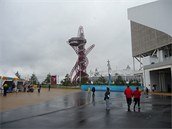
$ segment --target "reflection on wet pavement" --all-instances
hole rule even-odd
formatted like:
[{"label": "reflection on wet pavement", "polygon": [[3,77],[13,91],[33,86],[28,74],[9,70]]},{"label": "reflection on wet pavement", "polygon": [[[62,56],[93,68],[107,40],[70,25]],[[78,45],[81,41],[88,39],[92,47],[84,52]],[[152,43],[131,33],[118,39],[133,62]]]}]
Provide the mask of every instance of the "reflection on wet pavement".
[{"label": "reflection on wet pavement", "polygon": [[[111,106],[111,111],[106,111],[105,109],[104,92],[95,92],[95,96],[83,91],[61,97],[59,97],[41,104],[29,106],[24,108],[21,108],[7,112],[2,112],[2,119],[1,123],[3,127],[11,127],[22,128],[23,126],[19,124],[22,120],[24,126],[27,120],[33,121],[32,118],[38,122],[33,125],[28,125],[28,128],[33,126],[34,128],[39,127],[39,122],[41,122],[45,119],[47,120],[47,124],[45,122],[43,127],[51,128],[49,127],[74,128],[116,128],[135,128],[139,127],[148,128],[162,127],[167,128],[171,127],[171,97],[153,96],[155,95],[142,95],[141,102],[141,111],[132,112],[127,112],[127,106],[124,94],[121,92],[111,92],[111,96],[110,100]],[[49,126],[49,122],[53,124]]]}]

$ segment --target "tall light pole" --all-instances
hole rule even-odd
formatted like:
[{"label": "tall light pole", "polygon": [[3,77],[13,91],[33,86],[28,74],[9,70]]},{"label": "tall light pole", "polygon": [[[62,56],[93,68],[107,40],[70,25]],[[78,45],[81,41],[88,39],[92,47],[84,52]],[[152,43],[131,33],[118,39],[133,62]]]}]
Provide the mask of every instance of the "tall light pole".
[{"label": "tall light pole", "polygon": [[111,70],[112,70],[110,65],[110,61],[108,59],[107,63],[108,61],[107,67],[108,65],[108,73],[109,79],[108,82],[110,86],[112,84],[111,77]]}]

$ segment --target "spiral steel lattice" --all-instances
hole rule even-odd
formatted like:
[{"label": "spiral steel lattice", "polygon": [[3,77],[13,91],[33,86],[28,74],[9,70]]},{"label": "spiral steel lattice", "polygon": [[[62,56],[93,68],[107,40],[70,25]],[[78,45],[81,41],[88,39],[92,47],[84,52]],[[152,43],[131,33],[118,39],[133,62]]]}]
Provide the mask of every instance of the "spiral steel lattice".
[{"label": "spiral steel lattice", "polygon": [[71,71],[70,75],[71,81],[72,83],[77,84],[81,82],[85,82],[88,81],[88,75],[86,71],[86,69],[88,65],[89,62],[87,57],[86,57],[89,52],[93,49],[95,45],[94,44],[89,47],[90,48],[85,49],[85,45],[87,41],[86,40],[84,34],[83,28],[84,27],[80,26],[78,31],[78,35],[77,37],[73,37],[68,40],[69,45],[73,48],[78,56],[78,58],[74,66]]}]

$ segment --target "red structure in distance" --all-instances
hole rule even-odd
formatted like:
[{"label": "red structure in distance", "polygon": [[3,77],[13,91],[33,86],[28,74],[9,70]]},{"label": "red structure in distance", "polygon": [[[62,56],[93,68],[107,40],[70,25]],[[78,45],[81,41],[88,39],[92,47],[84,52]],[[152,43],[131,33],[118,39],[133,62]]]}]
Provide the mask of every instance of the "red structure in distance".
[{"label": "red structure in distance", "polygon": [[89,47],[90,48],[85,49],[85,45],[87,41],[86,40],[84,35],[84,31],[82,26],[79,27],[79,28],[77,37],[73,37],[68,40],[69,45],[72,47],[78,56],[78,58],[74,66],[71,71],[70,75],[71,81],[72,83],[77,84],[83,82],[83,83],[87,81],[88,81],[88,77],[89,77],[86,71],[86,69],[88,65],[89,62],[87,57],[86,57],[90,51],[94,48],[95,45],[94,44]]},{"label": "red structure in distance", "polygon": [[57,79],[56,75],[51,75],[51,85],[56,85],[57,83]]}]

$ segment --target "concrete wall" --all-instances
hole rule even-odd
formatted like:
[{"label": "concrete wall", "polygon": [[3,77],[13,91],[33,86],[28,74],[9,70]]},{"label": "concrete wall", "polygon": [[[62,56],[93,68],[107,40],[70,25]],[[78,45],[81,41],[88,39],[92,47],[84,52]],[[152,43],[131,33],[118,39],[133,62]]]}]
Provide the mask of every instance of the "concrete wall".
[{"label": "concrete wall", "polygon": [[144,70],[143,79],[144,77],[144,86],[148,88],[149,89],[151,89],[150,85],[151,87],[150,78],[150,71],[148,70]]}]

